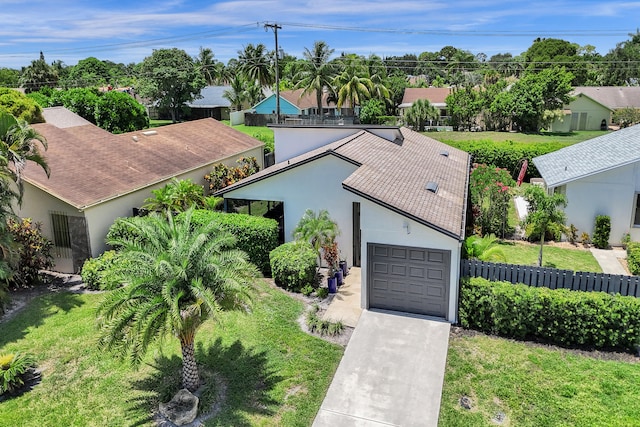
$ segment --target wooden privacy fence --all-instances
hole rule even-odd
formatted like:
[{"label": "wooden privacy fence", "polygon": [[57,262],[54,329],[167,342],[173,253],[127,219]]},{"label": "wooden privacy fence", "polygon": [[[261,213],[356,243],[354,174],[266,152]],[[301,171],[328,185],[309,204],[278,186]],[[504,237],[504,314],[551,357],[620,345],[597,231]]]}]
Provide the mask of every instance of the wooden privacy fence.
[{"label": "wooden privacy fence", "polygon": [[481,277],[491,281],[506,281],[514,284],[519,283],[537,287],[546,287],[552,289],[566,289],[582,291],[599,291],[614,294],[618,293],[624,296],[631,296],[640,297],[640,276],[632,276],[587,272],[578,272],[553,268],[495,263],[461,259],[461,277]]}]

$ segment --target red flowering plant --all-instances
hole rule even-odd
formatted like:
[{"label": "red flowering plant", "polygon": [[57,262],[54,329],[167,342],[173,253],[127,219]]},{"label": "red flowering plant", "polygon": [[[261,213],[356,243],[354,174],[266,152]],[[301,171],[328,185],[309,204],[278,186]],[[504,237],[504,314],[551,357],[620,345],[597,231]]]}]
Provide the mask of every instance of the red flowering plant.
[{"label": "red flowering plant", "polygon": [[508,233],[508,214],[509,204],[511,200],[510,188],[515,186],[515,181],[506,169],[485,165],[487,164],[474,164],[471,172],[470,181],[470,195],[472,210],[474,230],[479,234],[485,235],[492,234],[503,237]]}]

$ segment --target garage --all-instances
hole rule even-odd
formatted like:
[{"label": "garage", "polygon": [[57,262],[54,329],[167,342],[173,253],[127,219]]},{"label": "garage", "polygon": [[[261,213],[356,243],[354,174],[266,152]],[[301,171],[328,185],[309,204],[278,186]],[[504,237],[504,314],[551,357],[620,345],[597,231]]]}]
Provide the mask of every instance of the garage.
[{"label": "garage", "polygon": [[367,281],[369,300],[369,308],[378,308],[446,318],[448,314],[448,309],[451,251],[373,243],[367,244],[368,267]]}]

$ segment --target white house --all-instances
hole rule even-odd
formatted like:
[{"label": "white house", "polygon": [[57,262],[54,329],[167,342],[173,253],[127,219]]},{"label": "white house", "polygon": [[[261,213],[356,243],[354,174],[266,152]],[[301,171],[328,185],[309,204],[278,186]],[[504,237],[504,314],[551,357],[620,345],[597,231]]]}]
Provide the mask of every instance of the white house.
[{"label": "white house", "polygon": [[316,211],[326,208],[341,229],[338,244],[341,255],[348,264],[362,267],[362,307],[389,309],[442,317],[452,322],[457,320],[459,264],[464,231],[470,155],[405,128],[366,128],[343,126],[328,127],[298,126],[294,127],[274,126],[278,163],[221,191],[230,206],[238,202],[264,200],[282,202],[284,233],[286,241],[292,240],[292,232],[307,208]]},{"label": "white house", "polygon": [[572,92],[573,100],[562,110],[563,116],[557,119],[552,122],[549,129],[554,132],[569,132],[577,130],[607,130],[611,122],[613,109],[603,104],[582,92],[577,89]]},{"label": "white house", "polygon": [[565,212],[567,217],[566,225],[573,224],[582,232],[593,233],[595,217],[599,215],[608,215],[611,219],[611,231],[609,243],[613,245],[619,244],[625,233],[630,233],[632,240],[640,242],[640,124],[591,139],[533,159],[534,163],[544,180],[548,190],[565,194],[568,202]]},{"label": "white house", "polygon": [[17,211],[18,215],[41,223],[43,234],[55,243],[56,270],[69,273],[78,272],[86,258],[98,256],[107,248],[105,240],[108,229],[116,218],[131,216],[133,209],[141,206],[146,198],[151,197],[151,190],[161,187],[174,177],[204,184],[204,176],[216,162],[235,165],[238,158],[245,156],[256,157],[261,167],[263,163],[263,143],[210,118],[160,127],[155,129],[115,135],[99,128],[62,107],[54,107],[44,111],[46,123],[32,125],[48,142],[48,150],[44,153],[51,170],[50,179],[39,167],[27,167],[24,172],[25,192],[22,208]]}]

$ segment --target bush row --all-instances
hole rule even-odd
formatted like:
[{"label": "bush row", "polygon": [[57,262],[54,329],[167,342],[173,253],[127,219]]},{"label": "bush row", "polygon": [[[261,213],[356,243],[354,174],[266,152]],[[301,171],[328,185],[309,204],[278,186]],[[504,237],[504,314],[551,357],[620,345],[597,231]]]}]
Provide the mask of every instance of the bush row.
[{"label": "bush row", "polygon": [[[105,252],[96,258],[87,259],[84,263],[81,272],[81,276],[85,284],[89,289],[96,290],[112,290],[121,286],[121,282],[115,270],[116,267],[125,271],[133,266],[127,261],[120,257],[118,252],[114,250],[110,250]],[[129,265],[123,265],[126,261]]]},{"label": "bush row", "polygon": [[277,285],[294,292],[300,292],[303,287],[314,284],[317,266],[317,254],[309,242],[302,241],[292,241],[279,246],[269,253],[272,276]]},{"label": "bush row", "polygon": [[626,244],[627,260],[627,264],[630,271],[632,275],[640,275],[640,243],[636,242],[630,242]]},{"label": "bush row", "polygon": [[483,332],[521,339],[539,339],[565,346],[582,346],[600,348],[616,348],[632,350],[640,339],[640,298],[606,294],[602,292],[584,292],[561,289],[554,290],[504,282],[493,282],[480,278],[464,278],[461,284],[460,308],[459,313],[461,325],[468,328],[477,329]]},{"label": "bush row", "polygon": [[473,141],[457,141],[446,142],[450,145],[467,152],[472,155],[472,162],[481,164],[485,164],[506,169],[516,180],[521,167],[522,160],[527,159],[529,164],[525,177],[527,179],[540,177],[539,173],[532,161],[532,158],[561,149],[565,144],[555,142],[543,143],[515,143],[511,141],[501,142],[496,142],[488,140],[475,140]]},{"label": "bush row", "polygon": [[254,264],[266,275],[270,275],[270,266],[269,253],[278,246],[278,222],[272,219],[244,214],[232,214],[207,210],[195,210],[192,216],[192,222],[196,224],[206,224],[212,222],[216,222],[223,229],[229,232],[235,236],[237,240],[237,248],[247,253],[250,261]]}]

